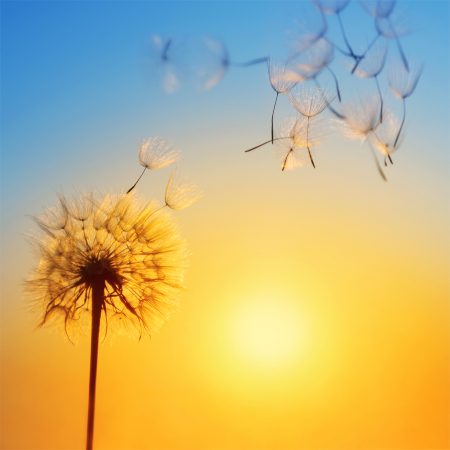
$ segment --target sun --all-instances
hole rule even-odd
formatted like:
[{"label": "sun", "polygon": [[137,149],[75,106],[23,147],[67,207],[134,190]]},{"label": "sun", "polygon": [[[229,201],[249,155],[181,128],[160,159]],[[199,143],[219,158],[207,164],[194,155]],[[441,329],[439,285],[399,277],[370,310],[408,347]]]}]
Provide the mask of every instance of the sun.
[{"label": "sun", "polygon": [[232,335],[235,348],[240,357],[251,363],[259,366],[274,367],[279,367],[295,361],[304,342],[305,328],[302,323],[302,318],[298,307],[292,299],[284,298],[280,296],[263,294],[265,295],[255,296],[240,306],[233,317]]}]

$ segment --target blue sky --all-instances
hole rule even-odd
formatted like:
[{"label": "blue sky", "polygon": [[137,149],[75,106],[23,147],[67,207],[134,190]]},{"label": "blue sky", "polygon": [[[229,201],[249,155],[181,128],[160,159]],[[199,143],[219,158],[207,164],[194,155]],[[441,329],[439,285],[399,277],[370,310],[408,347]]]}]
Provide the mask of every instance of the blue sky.
[{"label": "blue sky", "polygon": [[[284,49],[298,22],[312,8],[309,2],[148,2],[77,2],[46,2],[2,1],[2,216],[8,225],[22,221],[25,215],[51,202],[56,190],[101,187],[117,189],[126,184],[136,169],[136,148],[141,138],[150,135],[164,135],[185,148],[185,165],[204,182],[204,166],[216,172],[219,164],[229,171],[243,156],[240,149],[266,138],[267,113],[273,100],[273,93],[268,85],[264,66],[230,70],[222,82],[211,91],[199,93],[191,84],[171,96],[164,94],[149,74],[146,43],[154,33],[181,38],[207,33],[225,42],[234,60],[244,60]],[[418,164],[441,173],[448,159],[446,125],[449,117],[449,6],[447,2],[401,2],[396,7],[405,10],[412,32],[402,39],[406,51],[414,60],[425,62],[425,70],[417,91],[408,102],[408,146],[418,146],[411,154]],[[366,41],[373,35],[373,24],[357,3],[353,1],[342,15],[351,38],[357,36]],[[344,84],[344,91],[353,87]]]}]

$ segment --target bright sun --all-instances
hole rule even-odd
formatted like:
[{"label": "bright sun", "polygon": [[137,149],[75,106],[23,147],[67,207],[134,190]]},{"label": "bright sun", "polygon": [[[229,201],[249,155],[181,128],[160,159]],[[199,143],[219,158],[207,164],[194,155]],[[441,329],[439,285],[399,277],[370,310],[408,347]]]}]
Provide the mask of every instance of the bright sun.
[{"label": "bright sun", "polygon": [[288,301],[274,297],[270,298],[260,297],[240,305],[233,322],[233,339],[240,355],[247,360],[259,365],[272,366],[283,365],[293,360],[298,352],[303,333],[302,322],[298,309],[292,301]]}]

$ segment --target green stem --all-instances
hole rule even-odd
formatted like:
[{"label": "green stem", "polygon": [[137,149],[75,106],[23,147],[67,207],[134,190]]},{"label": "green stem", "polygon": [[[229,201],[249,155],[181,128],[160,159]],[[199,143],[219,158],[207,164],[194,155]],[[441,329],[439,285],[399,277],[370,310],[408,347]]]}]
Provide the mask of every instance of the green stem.
[{"label": "green stem", "polygon": [[94,425],[95,405],[96,387],[97,367],[100,324],[102,306],[104,302],[104,296],[105,282],[103,278],[97,278],[92,285],[92,316],[91,339],[90,367],[89,386],[89,397],[88,412],[87,431],[86,450],[92,450],[93,448]]}]

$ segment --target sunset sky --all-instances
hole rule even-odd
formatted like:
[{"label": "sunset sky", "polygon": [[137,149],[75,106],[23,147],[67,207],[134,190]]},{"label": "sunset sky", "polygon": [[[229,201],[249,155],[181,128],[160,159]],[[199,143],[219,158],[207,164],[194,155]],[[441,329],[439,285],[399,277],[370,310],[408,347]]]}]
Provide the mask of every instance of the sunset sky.
[{"label": "sunset sky", "polygon": [[[188,78],[174,94],[165,93],[151,63],[148,44],[152,35],[171,36],[181,41],[206,34],[226,43],[233,62],[286,52],[301,21],[312,13],[311,2],[253,1],[162,1],[1,1],[1,209],[2,225],[0,446],[6,450],[70,450],[84,447],[89,361],[89,335],[70,344],[61,325],[36,328],[42,311],[32,309],[22,286],[37,262],[26,237],[36,229],[31,216],[56,203],[57,195],[88,191],[124,193],[139,173],[137,149],[143,137],[163,136],[183,152],[177,168],[202,188],[203,197],[195,206],[172,214],[189,246],[189,266],[179,308],[158,334],[138,340],[113,333],[100,345],[95,438],[95,450],[425,450],[450,448],[450,280],[449,233],[450,5],[444,1],[400,1],[396,7],[404,12],[410,31],[401,41],[408,56],[425,66],[416,91],[408,100],[404,140],[387,172],[387,184],[380,179],[366,144],[346,139],[330,115],[321,145],[315,150],[316,171],[309,165],[284,173],[270,145],[246,154],[244,150],[270,138],[270,113],[274,99],[265,66],[231,67],[214,89],[203,92]],[[341,13],[351,38],[365,45],[375,33],[371,19],[355,0]],[[162,199],[170,168],[146,174],[136,191],[140,200]],[[370,81],[343,80],[343,96],[375,91]],[[292,113],[287,99],[281,96],[275,122]],[[388,65],[398,58],[397,48],[390,42]],[[336,61],[339,74],[346,69]]]}]

